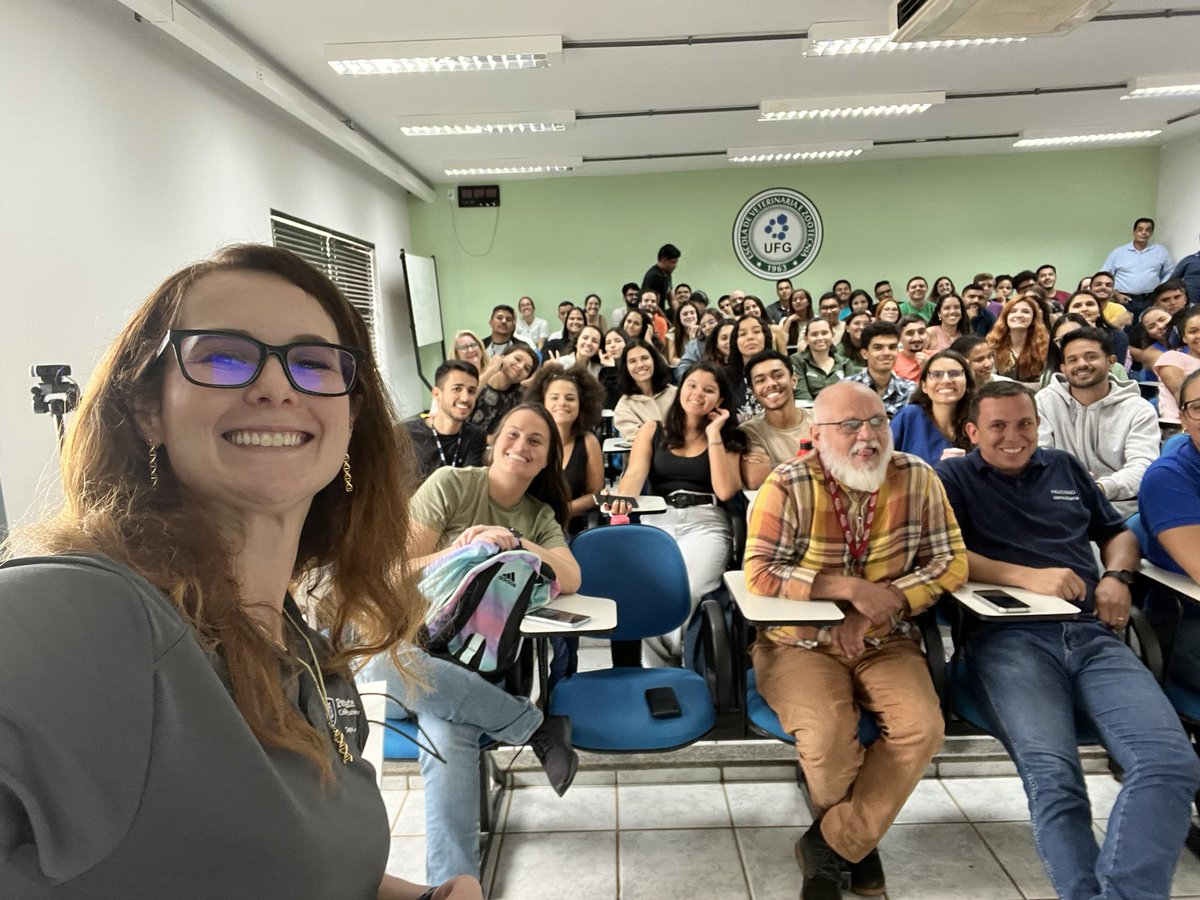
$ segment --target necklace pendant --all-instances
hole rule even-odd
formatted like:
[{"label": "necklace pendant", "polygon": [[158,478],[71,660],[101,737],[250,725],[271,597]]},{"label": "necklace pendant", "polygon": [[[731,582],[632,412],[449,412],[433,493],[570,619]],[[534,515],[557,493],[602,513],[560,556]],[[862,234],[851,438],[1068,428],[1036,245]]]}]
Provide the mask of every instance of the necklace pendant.
[{"label": "necklace pendant", "polygon": [[354,758],[350,751],[344,735],[340,729],[335,726],[331,726],[332,735],[340,755],[344,764],[348,765],[353,762]]}]

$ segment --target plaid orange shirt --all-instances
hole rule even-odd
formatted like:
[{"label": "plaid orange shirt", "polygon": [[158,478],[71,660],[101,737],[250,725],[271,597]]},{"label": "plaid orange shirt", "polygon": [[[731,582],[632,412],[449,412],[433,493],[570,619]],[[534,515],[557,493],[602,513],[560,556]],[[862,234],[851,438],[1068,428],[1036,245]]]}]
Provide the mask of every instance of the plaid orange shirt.
[{"label": "plaid orange shirt", "polygon": [[[871,582],[890,583],[904,594],[908,606],[897,625],[931,605],[943,593],[960,587],[967,579],[967,554],[960,530],[942,485],[932,468],[916,457],[896,451],[889,464],[886,479],[881,487],[860,576]],[[761,487],[750,513],[744,565],[747,586],[753,593],[804,601],[811,598],[812,583],[818,574],[856,575],[849,548],[824,481],[824,474],[815,450],[775,468]],[[818,629],[809,625],[769,628],[767,635],[779,643],[798,644],[818,640]],[[869,494],[843,489],[843,500],[852,519]],[[872,637],[882,637],[898,626],[885,624],[867,634]]]}]

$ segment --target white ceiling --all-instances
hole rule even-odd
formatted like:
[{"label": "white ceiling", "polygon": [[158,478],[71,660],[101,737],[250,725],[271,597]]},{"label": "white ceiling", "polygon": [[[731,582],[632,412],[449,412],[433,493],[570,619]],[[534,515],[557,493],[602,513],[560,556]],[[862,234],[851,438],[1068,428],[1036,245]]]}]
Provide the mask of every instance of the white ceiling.
[{"label": "white ceiling", "polygon": [[[1090,22],[1068,35],[1001,46],[830,58],[804,57],[799,39],[670,46],[578,48],[571,44],[727,35],[796,34],[822,21],[883,19],[888,0],[701,0],[690,2],[543,0],[418,0],[181,0],[198,17],[221,29],[291,80],[428,183],[445,181],[445,160],[580,156],[586,161],[576,174],[627,174],[727,167],[726,148],[851,140],[916,142],[868,149],[859,160],[1014,152],[1011,135],[1028,129],[1093,128],[1100,130],[1165,129],[1154,143],[1200,130],[1200,113],[1170,125],[1169,120],[1200,112],[1200,96],[1122,102],[1120,88],[1013,97],[957,98],[955,94],[1123,84],[1136,76],[1200,73],[1200,15]],[[357,77],[338,76],[326,63],[325,44],[560,33],[565,46],[562,64],[547,69]],[[762,99],[891,93],[946,90],[947,102],[918,115],[897,118],[758,123],[757,106]],[[399,115],[574,109],[578,117],[636,111],[635,117],[584,119],[564,133],[406,138],[399,129]],[[1200,13],[1200,0],[1116,0],[1102,15],[1149,13],[1167,9]],[[750,108],[745,111],[648,115],[649,110],[691,110],[728,106]],[[1001,134],[991,139],[943,141]]]}]

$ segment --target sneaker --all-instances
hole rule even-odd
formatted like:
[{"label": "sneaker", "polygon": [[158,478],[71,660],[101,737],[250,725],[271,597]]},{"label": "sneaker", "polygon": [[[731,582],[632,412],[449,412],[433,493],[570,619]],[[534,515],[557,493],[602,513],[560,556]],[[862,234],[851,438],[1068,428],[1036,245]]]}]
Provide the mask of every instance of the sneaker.
[{"label": "sneaker", "polygon": [[796,843],[795,852],[798,863],[804,875],[801,900],[841,900],[842,859],[826,842],[821,833],[819,821],[812,825]]},{"label": "sneaker", "polygon": [[880,855],[877,849],[873,849],[859,862],[849,864],[851,880],[850,885],[851,891],[856,894],[870,896],[876,896],[884,894],[886,889],[885,878],[881,861]]},{"label": "sneaker", "polygon": [[542,766],[550,784],[559,796],[563,796],[572,783],[578,769],[578,756],[571,743],[571,720],[565,716],[547,716],[542,723],[529,739],[529,743]]}]

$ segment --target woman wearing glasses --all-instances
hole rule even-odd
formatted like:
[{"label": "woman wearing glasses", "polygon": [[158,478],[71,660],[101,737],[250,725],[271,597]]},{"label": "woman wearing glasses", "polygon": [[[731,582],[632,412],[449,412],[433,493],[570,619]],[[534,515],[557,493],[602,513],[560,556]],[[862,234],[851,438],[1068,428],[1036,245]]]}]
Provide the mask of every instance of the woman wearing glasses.
[{"label": "woman wearing glasses", "polygon": [[[417,898],[426,889],[385,875],[389,846],[387,818],[371,766],[361,758],[368,724],[347,666],[356,655],[387,652],[414,634],[424,606],[407,577],[404,543],[395,537],[408,531],[406,447],[375,365],[362,321],[332,283],[287,250],[239,245],[169,277],[136,312],[97,367],[69,434],[62,459],[64,506],[59,515],[25,536],[41,555],[9,560],[0,572],[0,837],[0,896],[248,896]],[[478,883],[458,877],[433,892],[436,898],[480,897]],[[291,594],[301,588],[329,640],[307,625]]]},{"label": "woman wearing glasses", "polygon": [[965,430],[974,380],[970,364],[961,354],[951,350],[943,350],[933,355],[924,365],[918,384],[907,406],[901,408],[891,422],[894,449],[917,456],[933,466],[946,456],[960,455],[971,447]]}]

